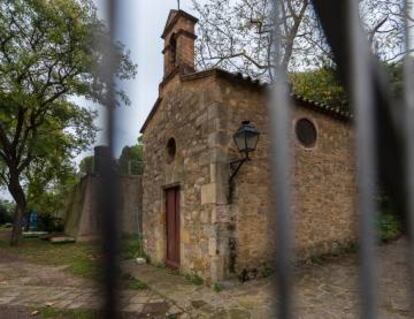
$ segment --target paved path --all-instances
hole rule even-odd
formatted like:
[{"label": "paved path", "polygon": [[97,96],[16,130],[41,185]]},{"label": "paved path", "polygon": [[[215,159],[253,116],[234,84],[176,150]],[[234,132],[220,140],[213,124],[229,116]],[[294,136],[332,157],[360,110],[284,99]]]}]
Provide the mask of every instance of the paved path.
[{"label": "paved path", "polygon": [[[133,261],[124,263],[124,271],[128,272],[149,285],[150,289],[140,290],[124,290],[122,296],[122,310],[132,318],[168,318],[261,319],[276,318],[272,310],[277,302],[277,294],[272,291],[272,278],[248,282],[244,284],[236,282],[231,283],[228,288],[218,293],[207,287],[193,285],[182,276],[171,273],[167,270],[147,265],[138,266]],[[63,267],[43,266],[30,263],[22,259],[7,258],[0,253],[0,317],[13,318],[10,313],[22,307],[43,306],[66,309],[93,309],[99,307],[100,293],[93,283],[68,274]],[[359,299],[357,283],[358,273],[355,255],[350,255],[331,259],[320,265],[305,265],[298,270],[295,285],[297,318],[304,319],[336,318],[345,319],[358,318],[356,311]],[[409,312],[407,292],[406,265],[404,254],[405,241],[401,240],[379,248],[378,278],[381,297],[379,301],[380,319],[399,319],[414,318]],[[14,318],[27,318],[19,315]]]},{"label": "paved path", "polygon": [[[167,271],[147,265],[137,266],[130,262],[125,265],[126,270],[142,281],[146,283],[155,291],[184,311],[192,318],[240,319],[245,318],[260,319],[275,318],[274,307],[277,303],[277,294],[273,291],[271,278],[248,282],[244,284],[234,282],[232,287],[218,293],[207,287],[193,285],[180,276]],[[355,253],[347,256],[333,257],[319,265],[302,265],[296,273],[295,288],[295,310],[299,319],[319,319],[323,318],[344,319],[359,318],[358,311],[359,307],[358,270]],[[380,318],[387,319],[400,319],[413,318],[409,311],[409,307],[406,254],[406,244],[403,239],[378,248],[377,277],[379,281],[379,308]]]},{"label": "paved path", "polygon": [[[0,318],[7,318],[3,315],[17,308],[20,313],[22,307],[51,307],[59,309],[99,309],[102,298],[100,291],[93,282],[68,274],[63,266],[47,266],[34,264],[17,257],[6,256],[5,253],[0,253]],[[126,315],[131,314],[133,318],[166,318],[170,314],[172,319],[174,314],[179,315],[181,311],[173,306],[159,295],[150,289],[141,290],[122,290],[122,310]]]}]

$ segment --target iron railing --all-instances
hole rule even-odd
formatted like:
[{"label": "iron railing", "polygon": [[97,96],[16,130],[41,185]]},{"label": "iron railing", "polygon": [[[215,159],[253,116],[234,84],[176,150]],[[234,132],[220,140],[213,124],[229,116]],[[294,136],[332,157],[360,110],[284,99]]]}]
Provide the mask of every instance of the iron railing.
[{"label": "iron railing", "polygon": [[[389,84],[379,64],[370,52],[358,15],[358,0],[312,0],[313,6],[333,53],[338,75],[350,97],[355,117],[356,139],[357,172],[360,254],[361,319],[377,319],[377,293],[375,273],[376,263],[374,250],[376,241],[374,227],[374,222],[377,209],[374,199],[376,182],[380,179],[389,192],[395,205],[405,221],[406,231],[409,236],[410,276],[414,282],[414,248],[412,238],[414,231],[414,165],[414,113],[414,70],[413,59],[408,55],[404,63],[405,103],[399,104],[390,97]],[[291,262],[293,258],[291,238],[293,232],[290,214],[289,170],[291,161],[289,149],[289,95],[284,75],[276,69],[277,80],[272,87],[269,104],[271,118],[273,195],[276,200],[275,212],[277,220],[277,268],[278,318],[285,319],[293,318],[292,309],[292,279]],[[104,274],[105,300],[103,309],[105,318],[118,318],[117,270],[118,262],[117,256],[119,232],[116,210],[117,192],[115,171],[112,166],[113,161],[107,159],[103,187],[100,199],[101,210],[104,214],[103,242],[104,248]],[[113,158],[115,134],[114,128],[115,106],[113,73],[115,64],[113,46],[109,43],[106,48],[105,78],[107,79],[109,94],[107,105],[107,142],[110,148],[109,156]],[[107,0],[108,23],[112,42],[116,33],[118,0]],[[277,26],[279,0],[272,0],[273,6],[269,12],[274,18]],[[275,26],[274,35],[277,40],[279,33]],[[279,51],[276,40],[275,60]],[[407,0],[406,11],[410,8]],[[407,44],[409,39],[407,30]]]}]

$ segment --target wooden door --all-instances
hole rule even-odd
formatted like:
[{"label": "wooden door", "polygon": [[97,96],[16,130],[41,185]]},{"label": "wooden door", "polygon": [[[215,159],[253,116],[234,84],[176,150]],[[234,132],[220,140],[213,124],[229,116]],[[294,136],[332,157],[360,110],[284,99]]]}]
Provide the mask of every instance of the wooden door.
[{"label": "wooden door", "polygon": [[179,188],[171,188],[166,190],[166,217],[167,245],[167,249],[166,264],[173,268],[178,268],[180,263],[180,219],[179,192]]}]

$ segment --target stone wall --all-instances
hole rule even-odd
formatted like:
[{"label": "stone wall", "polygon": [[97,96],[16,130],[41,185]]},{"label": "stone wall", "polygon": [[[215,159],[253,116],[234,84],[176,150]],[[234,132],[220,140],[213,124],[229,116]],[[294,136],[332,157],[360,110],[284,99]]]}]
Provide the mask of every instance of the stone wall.
[{"label": "stone wall", "polygon": [[[87,241],[96,239],[100,234],[101,217],[100,212],[96,209],[97,197],[97,192],[99,180],[99,176],[90,174],[83,177],[80,181],[74,188],[67,202],[65,217],[65,233],[70,236],[74,237],[78,241]],[[119,183],[120,202],[118,211],[122,217],[121,228],[123,234],[135,235],[141,233],[142,225],[142,176],[120,176]]]},{"label": "stone wall", "polygon": [[[292,112],[291,135],[291,147],[294,158],[292,162],[292,207],[296,252],[299,259],[332,251],[339,245],[345,245],[356,240],[355,191],[355,171],[353,153],[353,132],[350,123],[321,113],[306,107],[305,102],[295,100],[296,106]],[[233,204],[230,209],[231,218],[234,222],[234,231],[230,234],[234,253],[232,260],[237,275],[244,271],[256,273],[267,269],[273,262],[273,254],[276,235],[276,228],[272,206],[270,176],[270,163],[269,118],[266,106],[266,94],[263,88],[256,86],[222,80],[220,84],[227,115],[228,123],[222,133],[229,159],[238,157],[231,137],[240,125],[241,121],[248,120],[262,132],[257,149],[251,156],[252,160],[243,166],[236,178]],[[310,119],[317,127],[317,140],[314,147],[306,148],[299,143],[294,128],[297,120],[303,118]]]},{"label": "stone wall", "polygon": [[[179,186],[181,197],[181,235],[180,242],[181,260],[180,271],[197,274],[210,282],[245,273],[259,273],[272,263],[275,239],[275,225],[271,203],[269,159],[269,126],[265,92],[263,88],[248,81],[231,79],[214,71],[184,76],[177,75],[162,87],[160,104],[145,127],[143,138],[145,149],[144,153],[146,165],[143,178],[144,197],[143,202],[143,229],[145,250],[153,263],[164,263],[166,255],[166,227],[164,190],[170,186]],[[312,110],[299,103],[293,113],[291,143],[295,158],[292,169],[293,210],[295,225],[295,242],[299,258],[331,251],[335,245],[355,241],[355,219],[354,198],[355,194],[352,131],[350,124]],[[262,133],[257,149],[252,155],[252,160],[244,164],[236,178],[233,202],[229,203],[228,192],[229,162],[240,157],[232,140],[232,136],[243,120],[250,120]],[[318,137],[315,147],[307,150],[299,144],[294,133],[295,120],[304,117],[316,123]],[[169,138],[175,138],[177,146],[177,154],[173,161],[169,161],[166,146]]]},{"label": "stone wall", "polygon": [[96,183],[95,179],[88,175],[83,177],[73,189],[66,204],[65,220],[64,225],[65,225],[64,230],[65,234],[73,237],[78,241],[94,240],[99,234],[99,222],[95,207],[96,197],[95,189]]},{"label": "stone wall", "polygon": [[138,175],[126,175],[120,177],[120,191],[121,201],[120,205],[122,220],[122,230],[124,234],[132,234],[130,235],[142,234],[142,193],[143,195],[142,186],[142,176]]},{"label": "stone wall", "polygon": [[[171,186],[180,186],[180,231],[181,271],[195,273],[209,280],[216,272],[215,250],[211,252],[219,232],[213,220],[216,203],[216,191],[214,181],[215,177],[211,170],[216,156],[213,142],[208,137],[215,132],[217,121],[213,121],[216,96],[219,92],[215,88],[215,78],[206,78],[180,83],[178,75],[163,88],[162,100],[143,135],[145,164],[143,179],[144,196],[143,201],[143,229],[145,250],[153,263],[164,263],[166,255],[166,246],[165,189]],[[175,138],[177,150],[174,160],[170,161],[166,147],[169,138]]]}]

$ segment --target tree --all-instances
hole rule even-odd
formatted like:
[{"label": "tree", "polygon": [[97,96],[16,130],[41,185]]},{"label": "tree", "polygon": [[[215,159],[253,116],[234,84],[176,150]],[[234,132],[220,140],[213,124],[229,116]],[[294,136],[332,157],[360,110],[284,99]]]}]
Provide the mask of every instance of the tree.
[{"label": "tree", "polygon": [[140,138],[138,138],[138,144],[131,146],[125,146],[122,151],[121,155],[118,162],[121,175],[122,174],[129,174],[138,175],[142,174],[143,170],[143,146],[141,142]]},{"label": "tree", "polygon": [[348,110],[348,100],[344,89],[335,76],[335,69],[328,67],[324,67],[315,70],[300,72],[296,72],[290,73],[288,77],[290,82],[292,85],[293,92],[314,101],[321,102],[331,106],[340,107],[345,110]]},{"label": "tree", "polygon": [[87,156],[83,158],[79,164],[79,173],[82,175],[86,175],[89,173],[93,173],[94,171],[94,157],[92,154],[91,156]]},{"label": "tree", "polygon": [[57,157],[53,158],[50,154],[45,160],[34,161],[30,167],[26,172],[25,178],[27,182],[26,192],[27,196],[27,209],[36,211],[44,215],[51,216],[55,216],[60,213],[65,204],[68,195],[77,182],[76,171],[75,167],[68,157],[63,158],[64,153],[56,152]]},{"label": "tree", "polygon": [[7,223],[9,223],[12,221],[12,217],[14,208],[12,203],[9,201],[4,199],[0,199],[0,225]]},{"label": "tree", "polygon": [[[349,101],[344,88],[335,76],[335,69],[330,67],[324,67],[314,70],[299,72],[293,72],[288,75],[289,80],[295,93],[311,100],[321,102],[331,106],[338,107],[346,111],[349,111]],[[392,94],[397,100],[402,98],[403,87],[402,72],[402,63],[397,62],[395,63],[383,63],[385,69],[390,79],[390,90]]]},{"label": "tree", "polygon": [[[0,0],[0,153],[1,167],[0,176],[2,183],[6,185],[16,204],[11,243],[16,245],[21,235],[23,217],[27,204],[27,188],[29,181],[30,170],[37,169],[44,172],[48,165],[55,161],[72,158],[94,141],[96,128],[93,123],[95,113],[89,109],[81,106],[79,100],[73,97],[83,97],[102,104],[106,102],[107,85],[97,72],[103,61],[103,54],[97,43],[108,41],[108,33],[103,22],[98,19],[96,9],[91,0]],[[122,79],[128,79],[135,76],[136,67],[130,60],[129,55],[121,44],[117,42],[116,47],[118,54],[117,76]],[[118,91],[120,102],[130,103],[124,92]]]},{"label": "tree", "polygon": [[391,85],[391,90],[393,97],[401,99],[403,95],[403,66],[401,62],[396,62],[394,63],[387,63],[385,67],[390,79]]},{"label": "tree", "polygon": [[410,20],[411,26],[408,27],[412,29],[413,16],[406,16],[404,6],[405,1],[401,0],[360,0],[360,5],[361,19],[369,41],[373,53],[382,61],[388,63],[398,62],[402,57],[408,53],[413,52],[413,50],[406,50],[404,45],[405,39],[404,37],[405,19]]},{"label": "tree", "polygon": [[[230,71],[237,71],[252,77],[268,81],[272,79],[271,69],[276,66],[272,64],[272,48],[274,39],[271,32],[273,25],[269,12],[272,1],[268,0],[208,0],[206,4],[201,4],[200,0],[193,0],[194,6],[200,18],[199,29],[200,36],[197,45],[197,63],[200,68],[207,68],[220,67]],[[322,67],[328,65],[333,66],[332,54],[309,0],[279,0],[280,8],[280,37],[281,55],[276,67],[286,71],[302,71]],[[403,48],[403,29],[404,25],[403,0],[360,0],[360,12],[364,27],[367,32],[367,37],[375,54],[384,61],[393,61],[400,58],[406,53]]]},{"label": "tree", "polygon": [[[272,18],[269,13],[270,0],[227,0],[217,1],[211,0],[202,6],[199,1],[193,0],[194,6],[200,18],[199,28],[200,32],[200,38],[197,44],[198,65],[203,68],[218,67],[231,70],[236,70],[256,78],[271,78],[270,68],[274,66],[272,62],[272,47],[274,39],[272,37]],[[307,51],[303,43],[300,48],[294,43],[301,31],[301,38],[305,38],[309,33],[304,22],[312,18],[310,11],[310,5],[308,0],[288,0],[281,3],[283,10],[283,22],[281,26],[282,46],[282,55],[280,61],[277,61],[282,68],[286,70],[295,50]]]}]

